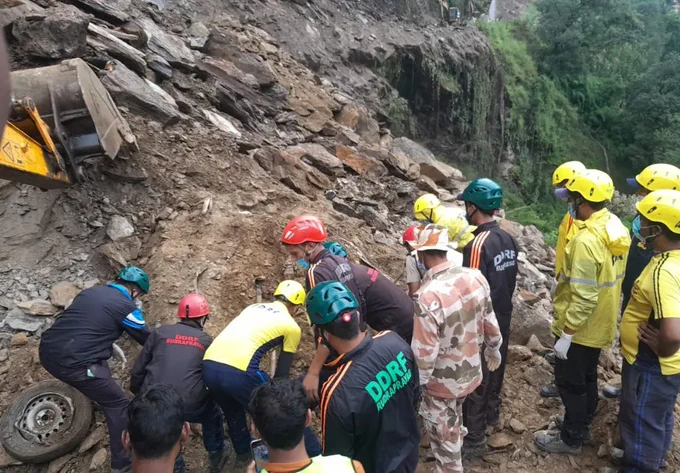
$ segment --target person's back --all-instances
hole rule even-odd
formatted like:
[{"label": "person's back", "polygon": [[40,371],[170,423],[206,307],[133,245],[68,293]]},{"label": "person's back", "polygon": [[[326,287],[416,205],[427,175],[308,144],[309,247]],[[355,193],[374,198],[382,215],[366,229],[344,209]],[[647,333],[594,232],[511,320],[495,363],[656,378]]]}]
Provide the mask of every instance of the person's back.
[{"label": "person's back", "polygon": [[419,431],[415,406],[420,396],[417,370],[411,349],[396,333],[382,332],[373,337],[369,333],[356,350],[343,355],[338,371],[324,386],[321,402],[321,417],[324,454],[348,454],[361,462],[367,472],[413,472],[418,459]]},{"label": "person's back", "polygon": [[131,297],[114,285],[95,287],[82,291],[64,312],[42,336],[40,346],[41,355],[64,367],[72,368],[88,366],[93,363],[109,359],[112,354],[112,345],[123,333],[125,324],[145,325],[143,320],[135,319],[133,314],[137,308]]},{"label": "person's back", "polygon": [[284,304],[276,301],[271,303],[254,304],[245,309],[218,335],[205,353],[204,360],[221,363],[243,371],[250,370],[259,370],[260,360],[265,353],[279,345],[283,345],[283,351],[291,353],[295,353],[301,337],[301,329],[290,315]]},{"label": "person's back", "polygon": [[211,345],[212,338],[197,326],[192,326],[192,321],[185,321],[170,325],[160,327],[152,332],[131,374],[130,388],[132,392],[145,391],[150,385],[161,384],[171,386],[179,392],[183,399],[185,412],[189,414],[198,412],[204,409],[209,400],[209,396],[203,381],[202,370],[203,357],[206,349]]}]

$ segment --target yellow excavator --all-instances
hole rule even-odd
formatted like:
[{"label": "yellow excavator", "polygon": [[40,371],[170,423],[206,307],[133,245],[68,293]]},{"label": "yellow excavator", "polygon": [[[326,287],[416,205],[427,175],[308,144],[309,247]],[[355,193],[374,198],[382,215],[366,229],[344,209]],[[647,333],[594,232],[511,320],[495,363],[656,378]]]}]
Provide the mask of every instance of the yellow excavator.
[{"label": "yellow excavator", "polygon": [[136,148],[136,142],[130,128],[101,82],[85,61],[78,59],[71,59],[54,66],[16,71],[11,74],[12,92],[10,117],[0,142],[0,179],[32,185],[44,189],[65,188],[81,181],[81,165],[86,158],[103,155],[113,159],[125,147]]}]

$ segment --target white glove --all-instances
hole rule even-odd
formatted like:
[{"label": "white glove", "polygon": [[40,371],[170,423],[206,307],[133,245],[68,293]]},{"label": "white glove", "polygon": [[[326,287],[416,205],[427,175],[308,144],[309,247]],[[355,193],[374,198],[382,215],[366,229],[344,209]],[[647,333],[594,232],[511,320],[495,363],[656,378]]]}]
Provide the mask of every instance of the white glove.
[{"label": "white glove", "polygon": [[487,364],[487,367],[490,372],[492,372],[496,370],[500,367],[502,359],[501,352],[497,349],[493,349],[487,346],[484,352],[484,357]]},{"label": "white glove", "polygon": [[568,334],[563,331],[558,341],[554,344],[554,349],[556,357],[563,360],[567,360],[567,354],[569,350],[572,341],[573,335]]}]

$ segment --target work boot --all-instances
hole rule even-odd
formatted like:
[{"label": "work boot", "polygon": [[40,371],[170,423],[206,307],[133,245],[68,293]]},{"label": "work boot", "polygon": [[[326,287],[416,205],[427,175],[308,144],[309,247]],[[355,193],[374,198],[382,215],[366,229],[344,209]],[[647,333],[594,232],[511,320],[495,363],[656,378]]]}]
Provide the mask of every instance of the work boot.
[{"label": "work boot", "polygon": [[209,458],[210,469],[210,473],[220,473],[222,469],[228,460],[229,452],[228,448],[226,446],[222,449],[217,451],[212,452],[208,452]]},{"label": "work boot", "polygon": [[557,387],[554,383],[550,383],[552,384],[548,384],[541,387],[540,392],[541,397],[547,398],[558,397],[560,396],[559,391]]},{"label": "work boot", "polygon": [[602,390],[602,395],[606,398],[611,399],[615,399],[620,397],[621,389],[617,387],[606,385]]},{"label": "work boot", "polygon": [[561,435],[559,431],[543,430],[544,431],[539,431],[534,434],[534,441],[538,448],[549,453],[558,453],[579,454],[583,451],[581,446],[575,447],[570,446],[561,439]]},{"label": "work boot", "polygon": [[554,366],[555,362],[555,352],[553,351],[549,351],[551,352],[546,353],[544,357],[550,364]]},{"label": "work boot", "polygon": [[488,449],[486,439],[485,437],[484,440],[480,443],[473,444],[469,442],[464,441],[462,453],[463,454],[463,458],[468,460],[481,457],[488,453]]},{"label": "work boot", "polygon": [[[561,431],[564,421],[564,415],[557,415],[554,420],[557,430]],[[583,440],[584,444],[590,444],[592,441],[592,436],[590,432],[590,431],[589,427],[584,435],[584,439]]]}]

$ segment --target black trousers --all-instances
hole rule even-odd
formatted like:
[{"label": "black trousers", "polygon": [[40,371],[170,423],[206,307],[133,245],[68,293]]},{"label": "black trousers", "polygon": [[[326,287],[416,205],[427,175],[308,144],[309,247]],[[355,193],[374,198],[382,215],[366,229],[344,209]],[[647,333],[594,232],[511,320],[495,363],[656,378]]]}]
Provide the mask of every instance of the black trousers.
[{"label": "black trousers", "polygon": [[556,383],[563,403],[565,407],[565,415],[561,433],[562,440],[568,445],[576,447],[583,444],[584,438],[593,419],[598,405],[597,369],[601,349],[572,343],[567,354],[567,360],[555,359],[555,373]]},{"label": "black trousers", "polygon": [[510,326],[510,316],[499,318],[499,323],[503,340],[500,351],[502,358],[500,367],[495,372],[489,372],[482,352],[482,360],[483,380],[481,384],[474,392],[467,396],[463,406],[464,424],[468,431],[464,442],[470,445],[475,445],[483,443],[485,439],[487,425],[493,425],[498,422],[500,415],[501,394],[507,360]]},{"label": "black trousers", "polygon": [[42,366],[54,377],[76,389],[100,406],[104,413],[109,434],[111,454],[111,469],[121,469],[131,464],[130,456],[123,447],[122,440],[122,433],[127,427],[127,410],[130,400],[123,390],[112,377],[107,363],[103,361],[88,367],[70,369],[59,366],[47,357],[40,356]]}]

